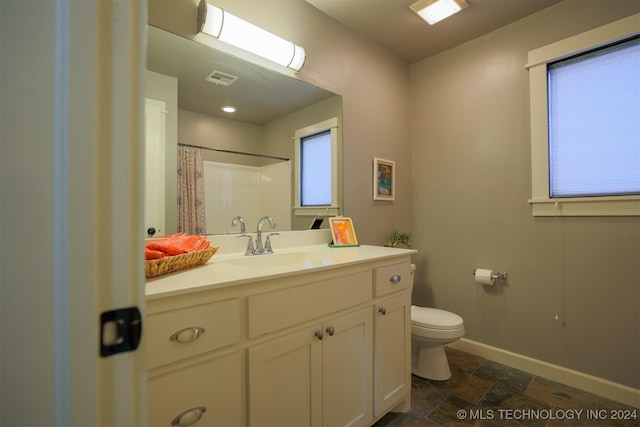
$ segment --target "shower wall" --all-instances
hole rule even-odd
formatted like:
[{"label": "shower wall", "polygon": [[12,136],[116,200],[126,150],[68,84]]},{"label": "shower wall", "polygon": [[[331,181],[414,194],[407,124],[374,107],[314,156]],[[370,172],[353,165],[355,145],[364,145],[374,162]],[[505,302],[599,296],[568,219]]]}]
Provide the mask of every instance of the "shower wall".
[{"label": "shower wall", "polygon": [[276,230],[289,230],[291,226],[291,161],[258,167],[206,161],[204,161],[206,225],[206,234],[213,234],[236,233],[240,231],[239,226],[233,227],[231,223],[233,217],[239,215],[244,217],[248,232],[254,232],[258,221],[263,216],[268,215],[273,217],[277,225]]}]

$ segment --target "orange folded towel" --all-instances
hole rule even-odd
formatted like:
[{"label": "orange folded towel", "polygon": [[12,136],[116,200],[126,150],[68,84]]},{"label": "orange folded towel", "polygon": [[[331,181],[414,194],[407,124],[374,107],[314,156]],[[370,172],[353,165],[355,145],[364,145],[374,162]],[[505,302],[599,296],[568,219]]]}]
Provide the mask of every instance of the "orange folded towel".
[{"label": "orange folded towel", "polygon": [[145,247],[145,256],[147,260],[160,258],[168,256],[173,256],[182,254],[206,249],[210,247],[210,243],[205,236],[189,235],[182,233],[179,233],[161,238],[148,243]]},{"label": "orange folded towel", "polygon": [[166,257],[164,253],[160,251],[150,249],[145,247],[145,259],[147,260],[151,260],[163,258]]}]

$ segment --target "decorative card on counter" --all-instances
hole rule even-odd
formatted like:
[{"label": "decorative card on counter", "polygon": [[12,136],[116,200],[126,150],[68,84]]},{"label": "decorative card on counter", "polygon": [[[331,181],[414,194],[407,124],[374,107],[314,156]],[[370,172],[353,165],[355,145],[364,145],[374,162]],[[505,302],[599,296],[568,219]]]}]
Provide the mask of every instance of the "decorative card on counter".
[{"label": "decorative card on counter", "polygon": [[347,217],[333,217],[329,218],[329,222],[333,240],[329,246],[336,247],[359,246],[353,224],[351,218]]}]

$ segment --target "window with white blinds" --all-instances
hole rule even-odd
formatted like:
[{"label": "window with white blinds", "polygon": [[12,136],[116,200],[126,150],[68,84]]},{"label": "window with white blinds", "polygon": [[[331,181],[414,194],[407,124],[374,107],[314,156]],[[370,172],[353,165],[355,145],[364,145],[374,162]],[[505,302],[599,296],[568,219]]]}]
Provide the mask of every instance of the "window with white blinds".
[{"label": "window with white blinds", "polygon": [[330,206],[332,199],[331,189],[332,191],[331,134],[329,130],[301,138],[300,147],[301,154],[300,159],[300,206]]},{"label": "window with white blinds", "polygon": [[551,197],[572,197],[640,194],[640,38],[635,37],[630,39],[552,63],[548,65],[549,141],[549,173]]},{"label": "window with white blinds", "polygon": [[624,18],[529,51],[526,67],[529,73],[530,91],[531,169],[531,195],[530,202],[533,216],[640,216],[640,109],[640,14],[634,14]]},{"label": "window with white blinds", "polygon": [[341,177],[341,139],[339,130],[338,117],[330,119],[304,127],[295,131],[294,136],[295,169],[294,173],[295,187],[295,200],[293,210],[295,216],[334,216],[340,214],[339,201],[341,197],[339,184]]}]

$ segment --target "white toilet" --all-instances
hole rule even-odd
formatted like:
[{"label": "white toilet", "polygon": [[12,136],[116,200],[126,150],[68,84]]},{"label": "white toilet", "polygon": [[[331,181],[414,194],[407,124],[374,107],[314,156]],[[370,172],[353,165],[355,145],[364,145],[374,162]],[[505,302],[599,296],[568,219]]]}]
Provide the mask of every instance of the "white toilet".
[{"label": "white toilet", "polygon": [[411,309],[412,355],[412,373],[423,378],[441,381],[448,380],[452,375],[444,349],[444,344],[454,342],[463,336],[465,332],[463,319],[456,314],[443,310],[412,305]]}]

